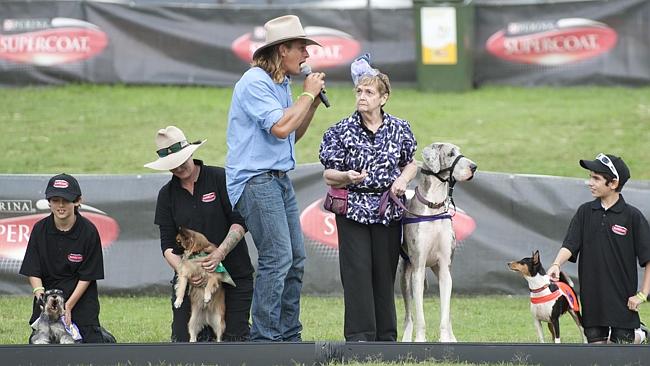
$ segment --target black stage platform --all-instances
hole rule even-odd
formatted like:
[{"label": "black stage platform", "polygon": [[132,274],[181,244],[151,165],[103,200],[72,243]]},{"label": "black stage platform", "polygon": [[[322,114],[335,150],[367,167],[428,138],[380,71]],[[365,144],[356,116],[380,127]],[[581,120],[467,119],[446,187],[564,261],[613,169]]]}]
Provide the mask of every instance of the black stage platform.
[{"label": "black stage platform", "polygon": [[641,365],[650,364],[650,348],[646,345],[593,345],[571,344],[514,344],[492,343],[403,343],[378,342],[358,343],[331,342],[305,342],[301,343],[188,343],[69,345],[0,345],[0,365],[91,365],[95,366],[106,365],[238,365],[254,366],[285,365],[318,365],[338,361],[366,360],[394,362],[403,361],[441,361],[454,362],[535,364],[552,366],[569,365]]}]

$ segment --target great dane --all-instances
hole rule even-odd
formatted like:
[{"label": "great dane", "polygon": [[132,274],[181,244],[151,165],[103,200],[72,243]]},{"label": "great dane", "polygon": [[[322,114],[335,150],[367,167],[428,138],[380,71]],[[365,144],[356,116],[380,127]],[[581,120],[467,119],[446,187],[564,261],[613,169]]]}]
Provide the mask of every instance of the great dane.
[{"label": "great dane", "polygon": [[[405,307],[404,331],[402,341],[409,342],[413,340],[413,329],[415,324],[415,342],[426,342],[423,302],[426,268],[431,268],[438,278],[440,302],[440,342],[456,342],[450,319],[450,304],[452,289],[451,264],[456,244],[455,234],[452,225],[452,217],[456,208],[452,199],[453,187],[456,181],[467,181],[473,178],[477,165],[471,160],[462,155],[458,146],[448,143],[433,143],[422,150],[423,163],[420,172],[420,180],[414,195],[407,204],[408,211],[404,219],[404,244],[409,260],[402,259],[401,284]],[[415,322],[413,318],[415,310]]]}]

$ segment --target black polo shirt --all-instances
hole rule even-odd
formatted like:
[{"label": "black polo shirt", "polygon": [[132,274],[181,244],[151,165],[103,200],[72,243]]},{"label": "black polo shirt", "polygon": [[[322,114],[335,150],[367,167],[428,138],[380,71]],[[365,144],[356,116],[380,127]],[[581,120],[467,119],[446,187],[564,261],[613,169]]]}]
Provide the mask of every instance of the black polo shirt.
[{"label": "black polo shirt", "polygon": [[[66,232],[60,231],[56,228],[52,214],[36,223],[32,229],[24,258],[19,273],[23,275],[41,278],[43,285],[46,289],[61,289],[67,299],[73,292],[79,280],[90,281],[89,286],[72,310],[72,320],[79,326],[99,326],[99,314],[100,308],[96,280],[104,279],[103,257],[100,237],[94,224],[76,212],[76,221],[72,228]],[[40,308],[35,305],[30,324],[40,316]]]},{"label": "black polo shirt", "polygon": [[637,312],[630,311],[627,307],[628,298],[636,293],[638,284],[637,265],[645,266],[650,258],[650,227],[642,213],[636,208],[627,204],[621,195],[616,204],[607,210],[603,208],[599,198],[581,205],[572,220],[562,246],[571,251],[572,255],[570,261],[575,262],[579,256],[580,297],[583,309],[583,323],[584,327],[607,326],[623,328],[639,328],[639,317]]},{"label": "black polo shirt", "polygon": [[[199,176],[194,186],[194,196],[181,186],[180,180],[175,176],[159,190],[154,223],[160,226],[161,246],[163,254],[167,248],[171,248],[175,254],[183,254],[183,249],[176,242],[177,227],[182,226],[200,232],[206,236],[210,242],[219,245],[227,235],[232,224],[238,224],[246,228],[244,220],[237,212],[233,211],[226,191],[225,171],[223,168],[204,165],[202,161],[194,159],[194,163],[201,167]],[[249,276],[253,271],[245,239],[242,239],[224,259],[223,264],[234,279]]]}]

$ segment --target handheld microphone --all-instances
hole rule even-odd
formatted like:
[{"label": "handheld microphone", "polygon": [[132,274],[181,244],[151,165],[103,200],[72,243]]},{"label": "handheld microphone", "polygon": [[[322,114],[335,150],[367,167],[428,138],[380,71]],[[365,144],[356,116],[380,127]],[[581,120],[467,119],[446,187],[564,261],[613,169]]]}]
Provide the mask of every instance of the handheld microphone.
[{"label": "handheld microphone", "polygon": [[[330,107],[330,104],[328,99],[326,95],[326,92],[323,88],[319,93],[318,95],[322,103],[328,108]],[[300,71],[303,75],[307,76],[312,73],[311,67],[307,64],[302,63]]]}]

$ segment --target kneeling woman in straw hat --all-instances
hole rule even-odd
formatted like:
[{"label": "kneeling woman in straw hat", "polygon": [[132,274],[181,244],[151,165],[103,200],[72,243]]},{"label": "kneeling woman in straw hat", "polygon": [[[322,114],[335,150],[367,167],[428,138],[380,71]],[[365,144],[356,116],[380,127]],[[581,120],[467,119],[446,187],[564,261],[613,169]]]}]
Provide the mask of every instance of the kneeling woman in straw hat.
[{"label": "kneeling woman in straw hat", "polygon": [[252,311],[251,339],[255,341],[300,341],[302,328],[299,318],[301,289],[305,258],[305,250],[299,220],[299,212],[292,184],[286,172],[295,168],[295,143],[305,133],[320,102],[317,96],[324,85],[324,74],[315,72],[306,76],[300,96],[293,102],[290,84],[290,76],[299,74],[303,63],[309,56],[305,46],[317,43],[307,37],[298,18],[292,14],[270,20],[265,25],[267,42],[255,51],[251,68],[245,72],[234,88],[229,116],[227,136],[228,151],[226,165],[228,194],[233,207],[241,213],[252,236],[259,255]]},{"label": "kneeling woman in straw hat", "polygon": [[[226,328],[223,337],[223,341],[247,341],[250,336],[249,319],[253,285],[253,270],[244,236],[246,229],[243,218],[231,208],[226,191],[225,172],[223,168],[204,165],[201,160],[193,159],[192,154],[206,141],[188,142],[182,131],[173,125],[158,131],[155,138],[158,159],[144,166],[156,170],[168,170],[174,175],[159,191],[154,222],[159,226],[162,252],[166,260],[175,272],[180,261],[183,250],[176,242],[177,229],[181,226],[203,233],[211,243],[221,243],[202,259],[202,266],[208,271],[213,271],[221,261],[234,280],[236,287],[224,284],[226,292]],[[186,298],[179,309],[172,308],[173,315],[171,340],[177,342],[189,342],[188,324],[190,313],[190,300]],[[214,335],[210,328],[206,327],[199,335],[199,341],[213,340]],[[172,288],[172,305],[176,299]],[[177,283],[176,271],[172,283]],[[201,279],[196,279],[195,284],[199,284]]]}]

